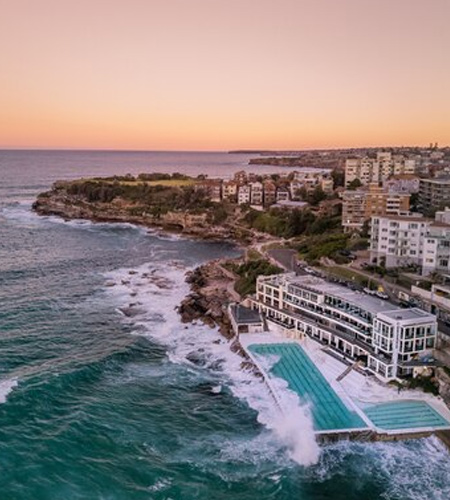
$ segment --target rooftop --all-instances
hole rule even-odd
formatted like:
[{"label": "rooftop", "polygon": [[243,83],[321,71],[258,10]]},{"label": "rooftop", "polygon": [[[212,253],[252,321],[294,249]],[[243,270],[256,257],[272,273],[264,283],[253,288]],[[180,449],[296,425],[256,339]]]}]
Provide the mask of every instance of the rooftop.
[{"label": "rooftop", "polygon": [[379,219],[384,219],[396,221],[420,222],[429,222],[433,220],[422,216],[419,214],[415,214],[413,215],[377,215],[372,217],[374,220],[374,218]]},{"label": "rooftop", "polygon": [[383,315],[389,318],[394,320],[405,321],[412,321],[416,323],[422,320],[427,321],[434,320],[435,316],[422,310],[418,308],[410,308],[408,309],[399,309],[383,312]]},{"label": "rooftop", "polygon": [[368,311],[373,314],[389,311],[398,310],[397,306],[385,300],[365,294],[365,293],[356,291],[339,284],[331,283],[321,278],[306,275],[304,276],[291,276],[287,277],[287,283],[312,289],[322,294],[327,294],[344,300]]},{"label": "rooftop", "polygon": [[263,322],[262,318],[259,312],[248,308],[238,304],[234,304],[230,306],[230,312],[233,318],[237,324],[258,324]]}]

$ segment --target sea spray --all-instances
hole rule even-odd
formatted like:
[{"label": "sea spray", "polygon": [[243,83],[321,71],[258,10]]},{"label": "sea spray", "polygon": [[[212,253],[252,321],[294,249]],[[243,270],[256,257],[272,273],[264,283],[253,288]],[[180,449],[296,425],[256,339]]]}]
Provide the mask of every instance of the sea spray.
[{"label": "sea spray", "polygon": [[14,379],[10,379],[0,380],[0,403],[5,403],[9,394],[10,394],[13,389],[17,386],[18,382],[16,378],[12,378]]},{"label": "sea spray", "polygon": [[[312,414],[309,405],[302,403],[296,393],[290,390],[286,381],[277,377],[273,377],[265,382],[270,385],[272,394],[276,397],[277,406],[279,410],[278,415],[266,422],[266,426],[272,429],[279,438],[287,447],[290,458],[300,465],[309,466],[318,463],[320,456],[320,448],[316,440],[313,425]],[[271,369],[279,360],[279,356],[274,355],[270,356],[256,356],[258,364],[265,373],[269,373]]]},{"label": "sea spray", "polygon": [[147,336],[166,346],[168,359],[174,363],[192,364],[194,358],[203,368],[215,371],[220,367],[220,371],[228,378],[230,389],[235,396],[247,402],[249,406],[258,412],[257,420],[274,434],[278,445],[285,449],[290,459],[303,467],[317,463],[321,451],[315,439],[311,414],[308,406],[301,404],[296,394],[288,389],[286,382],[281,379],[275,379],[273,383],[280,397],[282,412],[275,403],[271,394],[263,382],[241,367],[242,357],[230,351],[230,344],[214,329],[201,324],[182,325],[176,309],[180,302],[190,291],[184,280],[184,273],[177,262],[147,264],[134,269],[120,269],[106,275],[109,284],[113,282],[115,286],[106,288],[105,292],[116,301],[116,305],[121,308],[132,302],[138,305],[140,314],[122,319],[134,325],[136,334]]}]

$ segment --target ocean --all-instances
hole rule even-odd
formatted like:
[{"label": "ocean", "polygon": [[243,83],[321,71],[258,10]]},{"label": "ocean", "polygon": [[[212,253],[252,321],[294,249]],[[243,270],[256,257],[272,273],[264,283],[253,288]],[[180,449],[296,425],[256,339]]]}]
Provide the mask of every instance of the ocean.
[{"label": "ocean", "polygon": [[[186,271],[210,259],[239,254],[232,244],[194,241],[126,224],[94,224],[87,221],[63,221],[55,217],[38,217],[30,208],[37,194],[59,179],[156,171],[225,176],[246,167],[249,156],[206,153],[41,151],[0,151],[0,500],[64,500],[81,499],[116,500],[267,500],[387,500],[450,499],[450,454],[436,438],[394,443],[340,443],[319,448],[311,445],[310,427],[299,410],[303,404],[290,394],[292,413],[282,419],[262,382],[240,368],[241,358],[231,352],[227,343],[215,330],[200,324],[182,325],[175,309],[189,290],[184,278]],[[121,310],[132,304],[135,315],[129,318]],[[277,169],[254,166],[254,170],[269,172]]]}]

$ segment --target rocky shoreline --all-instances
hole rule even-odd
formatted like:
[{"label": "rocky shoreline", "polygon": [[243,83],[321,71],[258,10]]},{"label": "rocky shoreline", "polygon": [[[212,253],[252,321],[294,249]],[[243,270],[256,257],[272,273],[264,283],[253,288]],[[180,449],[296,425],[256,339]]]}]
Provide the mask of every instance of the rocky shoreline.
[{"label": "rocky shoreline", "polygon": [[[122,223],[129,223],[197,239],[224,241],[232,242],[239,246],[251,244],[253,238],[248,234],[244,235],[224,225],[210,225],[200,216],[190,216],[185,213],[169,213],[159,218],[148,215],[132,215],[127,211],[127,207],[114,203],[90,203],[68,194],[63,190],[53,189],[52,191],[39,195],[32,209],[38,214],[44,216],[57,216],[67,220],[85,219],[93,222]],[[226,305],[241,298],[234,288],[237,277],[223,267],[223,260],[212,260],[187,273],[186,278],[191,290],[177,308],[183,323],[194,323],[199,320],[212,328],[218,328],[220,333],[229,341],[233,340],[234,336],[226,309]],[[243,357],[242,368],[251,370],[257,377],[261,375],[244,351],[236,338],[231,345],[231,350]]]},{"label": "rocky shoreline", "polygon": [[254,238],[252,231],[228,224],[214,224],[209,221],[206,213],[192,213],[184,211],[172,211],[159,215],[154,215],[147,213],[133,214],[133,206],[118,199],[107,203],[89,202],[78,196],[68,194],[66,190],[56,183],[52,190],[39,195],[33,205],[33,210],[38,214],[44,216],[58,216],[66,220],[86,219],[95,222],[130,223],[170,233],[182,234],[188,237],[207,240],[230,241],[238,245],[251,243]]}]

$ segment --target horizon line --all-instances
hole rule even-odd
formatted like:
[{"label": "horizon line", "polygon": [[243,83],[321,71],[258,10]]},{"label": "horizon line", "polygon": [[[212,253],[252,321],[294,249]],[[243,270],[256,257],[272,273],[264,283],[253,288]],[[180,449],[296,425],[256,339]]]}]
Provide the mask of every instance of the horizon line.
[{"label": "horizon line", "polygon": [[[403,145],[389,146],[385,145],[371,146],[321,147],[291,148],[276,149],[266,148],[239,148],[214,150],[204,149],[191,149],[187,150],[179,149],[125,149],[103,148],[95,148],[45,147],[4,147],[0,146],[0,151],[24,151],[35,152],[39,151],[86,152],[113,152],[136,153],[213,153],[256,154],[262,152],[286,153],[310,151],[328,151],[351,150],[378,149],[428,149],[431,142],[427,145]],[[445,149],[450,147],[448,144],[444,146],[438,146],[438,149]]]}]

